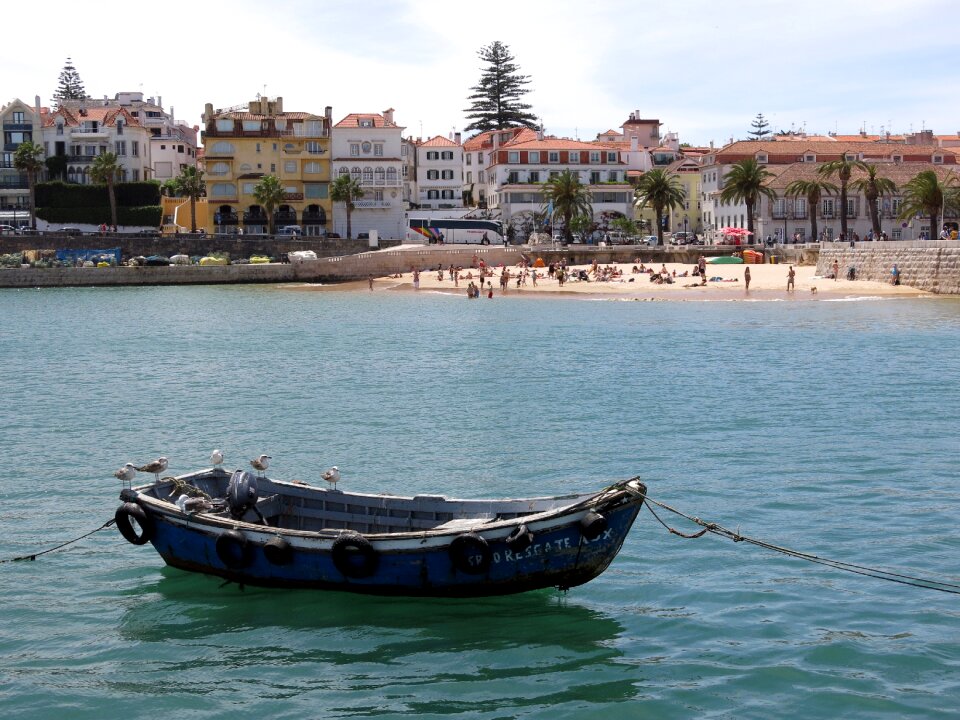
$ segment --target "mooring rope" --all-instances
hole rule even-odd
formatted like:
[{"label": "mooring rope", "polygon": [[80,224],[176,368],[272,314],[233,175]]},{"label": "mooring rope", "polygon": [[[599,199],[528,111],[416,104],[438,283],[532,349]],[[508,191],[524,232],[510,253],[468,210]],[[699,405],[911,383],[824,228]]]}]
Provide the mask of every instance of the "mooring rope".
[{"label": "mooring rope", "polygon": [[[644,503],[657,521],[671,533],[687,539],[694,539],[710,533],[727,538],[735,542],[744,542],[792,557],[823,565],[847,572],[920,588],[960,595],[960,585],[948,582],[919,577],[823,557],[810,553],[791,549],[758,539],[743,535],[738,531],[732,531],[716,523],[705,521],[697,517],[688,515],[666,504],[647,497]],[[653,508],[653,504],[702,527],[700,531],[688,534],[676,530],[663,521]]]},{"label": "mooring rope", "polygon": [[116,520],[113,517],[101,526],[91,531],[71,540],[67,541],[49,549],[27,555],[5,559],[0,559],[0,564],[12,562],[25,561],[34,561],[38,556],[53,552],[74,543],[109,527],[115,524]]}]

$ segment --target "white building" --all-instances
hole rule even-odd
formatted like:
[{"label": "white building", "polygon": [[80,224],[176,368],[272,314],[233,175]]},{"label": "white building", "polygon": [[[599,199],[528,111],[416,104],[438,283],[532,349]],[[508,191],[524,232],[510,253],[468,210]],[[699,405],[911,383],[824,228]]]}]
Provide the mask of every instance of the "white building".
[{"label": "white building", "polygon": [[455,141],[439,136],[417,143],[416,167],[417,203],[421,209],[463,209],[463,148],[459,141],[459,132]]},{"label": "white building", "polygon": [[[394,123],[392,108],[381,113],[355,113],[348,115],[333,127],[331,135],[331,171],[334,178],[349,174],[364,188],[365,196],[353,202],[355,209],[351,217],[351,229],[354,236],[375,231],[383,238],[405,238],[404,218],[402,132],[404,128]],[[346,237],[347,218],[344,203],[334,203],[334,231]]]},{"label": "white building", "polygon": [[0,120],[3,130],[3,147],[0,156],[0,213],[0,223],[19,226],[26,225],[29,218],[29,187],[26,175],[15,168],[14,158],[17,147],[24,142],[33,142],[42,146],[41,115],[40,101],[38,96],[33,108],[17,98],[0,108]]}]

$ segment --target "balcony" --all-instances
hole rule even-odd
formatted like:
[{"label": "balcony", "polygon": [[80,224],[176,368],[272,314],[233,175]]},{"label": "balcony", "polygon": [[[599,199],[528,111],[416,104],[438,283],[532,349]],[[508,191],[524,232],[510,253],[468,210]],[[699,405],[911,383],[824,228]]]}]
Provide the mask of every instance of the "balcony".
[{"label": "balcony", "polygon": [[107,138],[109,134],[104,128],[93,129],[91,128],[75,128],[71,130],[71,136],[78,137],[87,140],[98,138]]},{"label": "balcony", "polygon": [[26,190],[30,188],[26,178],[19,179],[13,178],[0,178],[0,190]]},{"label": "balcony", "polygon": [[21,123],[3,122],[3,130],[13,132],[30,132],[34,129],[32,123]]},{"label": "balcony", "polygon": [[217,225],[239,225],[239,220],[236,214],[226,214],[218,212],[214,214],[214,223]]},{"label": "balcony", "polygon": [[304,211],[302,214],[302,221],[303,225],[327,225],[327,217],[325,212],[312,212]]},{"label": "balcony", "polygon": [[67,162],[74,164],[85,164],[94,162],[96,158],[96,155],[71,155],[67,156]]},{"label": "balcony", "polygon": [[275,224],[280,225],[290,225],[297,224],[297,217],[295,211],[275,211],[274,216]]},{"label": "balcony", "polygon": [[384,209],[392,207],[392,205],[389,201],[383,200],[367,200],[362,199],[358,200],[355,200],[353,204],[355,209]]},{"label": "balcony", "polygon": [[263,226],[267,225],[267,216],[261,213],[252,213],[246,210],[243,214],[243,221],[244,225],[250,225]]}]

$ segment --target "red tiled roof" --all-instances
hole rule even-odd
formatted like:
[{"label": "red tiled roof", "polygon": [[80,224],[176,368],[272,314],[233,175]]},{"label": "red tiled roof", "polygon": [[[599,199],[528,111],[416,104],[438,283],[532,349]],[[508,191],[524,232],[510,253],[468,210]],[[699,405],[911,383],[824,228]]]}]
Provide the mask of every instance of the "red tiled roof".
[{"label": "red tiled roof", "polygon": [[458,147],[458,144],[442,136],[438,135],[434,137],[419,143],[419,147]]},{"label": "red tiled roof", "polygon": [[387,123],[382,115],[377,113],[353,113],[348,115],[333,126],[339,128],[359,128],[361,120],[372,120],[374,128],[395,128],[400,127],[393,122]]},{"label": "red tiled roof", "polygon": [[123,118],[125,124],[129,126],[141,127],[141,122],[124,108],[115,108],[99,106],[94,106],[84,109],[82,116],[79,109],[73,110],[63,107],[55,111],[41,112],[41,122],[44,127],[53,127],[56,123],[56,118],[61,116],[64,120],[64,125],[68,127],[75,127],[86,121],[94,121],[107,126],[115,126],[117,118]]},{"label": "red tiled roof", "polygon": [[936,154],[954,159],[956,153],[952,150],[933,145],[908,145],[900,143],[891,143],[864,141],[861,137],[860,141],[820,141],[810,140],[806,142],[760,141],[736,141],[715,152],[716,164],[726,164],[753,157],[758,153],[767,154],[771,163],[789,163],[801,160],[804,154],[815,154],[818,162],[841,158],[846,154],[862,154],[865,160],[876,159],[891,159],[895,155],[901,156],[904,160]]}]

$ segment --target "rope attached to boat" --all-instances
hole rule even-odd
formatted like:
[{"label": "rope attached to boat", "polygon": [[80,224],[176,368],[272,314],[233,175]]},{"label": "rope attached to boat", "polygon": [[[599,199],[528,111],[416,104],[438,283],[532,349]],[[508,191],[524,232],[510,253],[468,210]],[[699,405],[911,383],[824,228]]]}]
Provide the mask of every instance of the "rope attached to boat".
[{"label": "rope attached to boat", "polygon": [[101,526],[91,531],[71,540],[67,541],[49,549],[26,555],[12,558],[0,559],[0,564],[12,562],[25,561],[34,561],[38,556],[53,552],[67,546],[107,528],[115,524],[115,518],[111,518]]},{"label": "rope attached to boat", "polygon": [[[835,569],[860,575],[925,589],[960,595],[960,585],[932,579],[903,574],[880,568],[875,568],[822,557],[817,555],[788,548],[744,535],[737,531],[730,530],[716,523],[705,521],[697,517],[688,515],[670,506],[647,497],[644,502],[647,508],[658,522],[672,534],[687,539],[695,539],[709,533],[730,539],[734,542],[744,542],[792,557],[827,566]],[[675,514],[704,528],[696,533],[684,533],[668,525],[654,510],[653,505]]]}]

